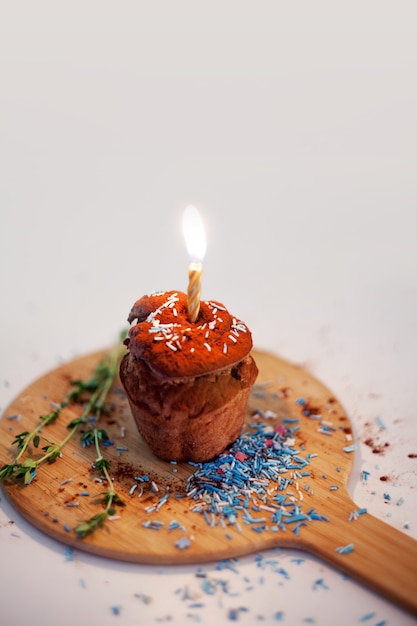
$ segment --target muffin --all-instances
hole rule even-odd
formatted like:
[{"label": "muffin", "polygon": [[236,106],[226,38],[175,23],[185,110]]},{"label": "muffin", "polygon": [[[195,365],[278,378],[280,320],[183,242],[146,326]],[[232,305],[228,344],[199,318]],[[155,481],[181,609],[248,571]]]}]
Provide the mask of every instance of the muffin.
[{"label": "muffin", "polygon": [[131,326],[126,343],[128,350],[121,363],[120,378],[127,395],[132,413],[139,431],[154,454],[163,460],[203,462],[210,460],[234,442],[241,432],[249,393],[259,371],[250,353],[252,346],[251,333],[244,323],[231,316],[222,304],[214,301],[201,301],[199,317],[194,324],[187,320],[187,297],[185,293],[170,291],[144,296],[135,303],[128,317],[130,324],[136,320],[136,324]]}]

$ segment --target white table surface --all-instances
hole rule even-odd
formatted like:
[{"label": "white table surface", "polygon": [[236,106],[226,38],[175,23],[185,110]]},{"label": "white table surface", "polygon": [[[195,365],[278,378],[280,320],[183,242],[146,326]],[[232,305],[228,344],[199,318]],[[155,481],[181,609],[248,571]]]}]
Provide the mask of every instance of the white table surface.
[{"label": "white table surface", "polygon": [[[0,12],[0,294],[0,405],[2,411],[30,382],[65,360],[113,344],[135,299],[155,289],[186,289],[188,261],[181,231],[181,213],[189,202],[199,206],[207,226],[208,248],[204,268],[203,298],[221,300],[251,327],[255,345],[306,367],[337,395],[352,420],[359,449],[349,491],[357,503],[390,525],[417,539],[417,449],[416,407],[417,301],[417,10],[415,2],[306,3],[180,2],[161,3],[127,2],[3,3]],[[205,594],[195,566],[157,567],[110,561],[75,550],[70,558],[66,546],[48,538],[24,520],[0,494],[0,622],[3,626],[97,624],[238,624],[409,625],[417,620],[382,598],[305,553],[289,550],[264,552],[261,566],[255,555],[239,559],[231,570],[214,563],[201,566],[217,587],[215,595]],[[389,444],[384,454],[374,454],[365,439]],[[366,484],[359,478],[363,469],[371,473]]]}]

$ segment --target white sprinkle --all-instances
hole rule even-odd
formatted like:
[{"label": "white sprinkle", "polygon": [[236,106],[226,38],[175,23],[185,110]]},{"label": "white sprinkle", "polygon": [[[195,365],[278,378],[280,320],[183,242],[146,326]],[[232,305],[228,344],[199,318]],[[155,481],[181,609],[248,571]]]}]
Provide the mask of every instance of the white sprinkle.
[{"label": "white sprinkle", "polygon": [[228,344],[224,343],[223,348],[223,353],[226,354],[227,352],[227,345]]},{"label": "white sprinkle", "polygon": [[192,353],[196,350],[195,349],[193,346],[190,350],[191,354]]},{"label": "white sprinkle", "polygon": [[231,335],[230,335],[227,337],[235,343],[237,342],[237,340],[235,336]]},{"label": "white sprinkle", "polygon": [[121,438],[125,438],[126,430],[124,426],[121,426],[120,430],[120,434]]},{"label": "white sprinkle", "polygon": [[205,338],[208,339],[209,337],[209,332],[208,330],[205,334]]},{"label": "white sprinkle", "polygon": [[274,507],[276,508],[269,506],[261,505],[260,504],[259,509],[262,510],[269,512],[276,513],[276,511],[278,507]]},{"label": "white sprinkle", "polygon": [[176,308],[174,307],[172,311],[175,317],[179,316],[178,315]]},{"label": "white sprinkle", "polygon": [[172,351],[176,352],[177,350],[177,348],[168,341],[166,343],[167,347],[169,347]]},{"label": "white sprinkle", "polygon": [[107,517],[108,521],[115,521],[120,519],[122,517],[119,515],[112,515]]},{"label": "white sprinkle", "polygon": [[72,482],[72,478],[68,478],[66,479],[62,481],[61,481],[60,485],[64,485],[68,483]]},{"label": "white sprinkle", "polygon": [[211,346],[207,343],[205,341],[204,345],[209,352],[211,351]]},{"label": "white sprinkle", "polygon": [[130,495],[132,495],[136,489],[137,487],[137,483],[135,483],[135,485],[134,483],[130,489],[129,494]]}]

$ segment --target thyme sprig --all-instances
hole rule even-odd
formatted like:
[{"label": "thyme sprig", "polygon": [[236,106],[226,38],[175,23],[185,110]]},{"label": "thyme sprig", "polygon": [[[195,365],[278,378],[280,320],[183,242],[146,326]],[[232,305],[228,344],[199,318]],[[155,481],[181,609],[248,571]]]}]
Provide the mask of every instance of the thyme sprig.
[{"label": "thyme sprig", "polygon": [[[62,451],[65,446],[73,437],[81,426],[86,424],[91,420],[97,422],[103,412],[107,410],[106,401],[119,369],[121,359],[125,351],[120,342],[106,354],[96,367],[91,377],[85,380],[74,380],[70,383],[72,388],[66,395],[63,401],[55,406],[51,412],[40,417],[40,421],[32,431],[25,431],[16,435],[12,445],[17,447],[18,452],[11,463],[3,465],[0,469],[0,480],[10,479],[21,480],[27,485],[32,481],[41,465],[46,462],[52,463],[62,456]],[[124,505],[114,488],[109,472],[110,461],[104,458],[101,452],[100,440],[109,440],[105,429],[95,428],[85,431],[81,437],[81,442],[85,444],[94,443],[97,457],[93,467],[104,475],[108,485],[108,490],[102,494],[100,500],[105,506],[104,511],[95,515],[91,518],[82,522],[76,527],[75,531],[79,537],[84,537],[103,525],[107,518],[115,513],[114,504]],[[55,422],[67,406],[83,401],[87,398],[81,417],[74,418],[67,426],[69,433],[58,443],[50,442],[43,434],[43,428]],[[44,454],[37,458],[33,458],[29,454],[29,447],[38,448],[42,439],[47,444],[41,448]],[[121,339],[125,336],[123,332]],[[23,460],[25,453],[27,457]]]},{"label": "thyme sprig", "polygon": [[97,456],[92,468],[103,474],[108,486],[108,490],[99,494],[100,498],[95,502],[104,504],[105,508],[103,512],[95,514],[91,518],[81,521],[74,529],[79,538],[83,538],[92,533],[105,523],[109,516],[113,516],[116,512],[113,505],[126,506],[115,490],[112,480],[109,473],[110,461],[102,456],[100,444],[100,440],[109,440],[106,430],[95,427],[94,429],[86,431],[82,436],[82,440],[86,445],[94,443]]}]

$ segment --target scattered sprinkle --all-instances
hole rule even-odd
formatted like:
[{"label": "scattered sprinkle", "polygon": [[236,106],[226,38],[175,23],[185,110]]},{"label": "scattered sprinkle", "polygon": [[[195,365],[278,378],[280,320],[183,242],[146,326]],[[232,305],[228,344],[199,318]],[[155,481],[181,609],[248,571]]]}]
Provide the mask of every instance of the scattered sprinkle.
[{"label": "scattered sprinkle", "polygon": [[120,615],[121,610],[121,606],[112,606],[111,609],[112,614],[117,616]]},{"label": "scattered sprinkle", "polygon": [[381,417],[377,416],[376,419],[376,421],[378,425],[381,430],[385,430],[386,428],[386,427]]},{"label": "scattered sprinkle", "polygon": [[180,550],[183,550],[189,548],[191,544],[191,541],[185,535],[178,540],[176,541],[174,545]]},{"label": "scattered sprinkle", "polygon": [[353,545],[352,543],[345,546],[340,546],[336,548],[336,552],[337,552],[340,554],[347,554],[353,551],[354,549],[354,543]]}]

